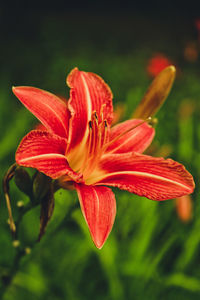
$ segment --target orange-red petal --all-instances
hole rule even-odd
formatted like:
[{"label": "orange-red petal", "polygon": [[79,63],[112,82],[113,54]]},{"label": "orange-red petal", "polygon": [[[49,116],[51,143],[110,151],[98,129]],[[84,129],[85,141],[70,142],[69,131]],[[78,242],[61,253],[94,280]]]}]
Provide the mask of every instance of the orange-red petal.
[{"label": "orange-red petal", "polygon": [[71,72],[67,78],[67,84],[71,89],[70,94],[70,98],[68,103],[68,107],[71,113],[72,117],[70,120],[69,139],[69,150],[80,144],[85,142],[88,134],[88,123],[92,118],[92,113],[95,111],[97,115],[100,123],[103,112],[103,118],[107,120],[108,124],[111,124],[112,120],[113,109],[112,104],[112,93],[110,89],[106,83],[100,77],[95,74],[87,72],[79,71],[77,67],[71,71]]},{"label": "orange-red petal", "polygon": [[70,115],[67,107],[67,103],[65,102],[55,95],[46,91],[34,87],[24,86],[19,87],[13,87],[13,92],[29,111],[33,113],[42,124],[47,128],[47,130],[58,135],[62,137],[68,137],[68,124]]},{"label": "orange-red petal", "polygon": [[114,193],[109,188],[101,186],[90,186],[82,184],[76,184],[76,187],[80,203],[81,209],[89,228],[90,233],[96,247],[100,249],[104,244],[108,236],[111,231],[114,221],[116,213],[116,203]]},{"label": "orange-red petal", "polygon": [[95,180],[97,181],[92,184],[114,186],[132,192],[140,196],[144,196],[153,200],[164,200],[179,197],[193,192],[194,186],[193,176],[184,168],[184,166],[170,159],[156,158],[149,156],[136,153],[125,153],[123,154],[107,154],[102,158],[100,166],[100,171]]},{"label": "orange-red petal", "polygon": [[[155,134],[155,129],[150,126],[146,123],[141,123],[143,124],[139,125],[143,120],[135,119],[131,120],[128,120],[124,122],[118,124],[111,129],[110,136],[110,145],[105,152],[120,153],[128,152],[132,151],[142,153],[151,143]],[[116,137],[121,136],[118,138]],[[114,141],[113,143],[111,142]]]},{"label": "orange-red petal", "polygon": [[22,166],[35,168],[40,171],[44,173],[48,176],[54,179],[64,175],[68,175],[74,180],[79,181],[80,175],[75,172],[71,169],[65,156],[65,152],[67,144],[67,140],[56,135],[50,133],[46,131],[33,130],[26,135],[22,140],[17,150],[16,155],[16,163]]}]

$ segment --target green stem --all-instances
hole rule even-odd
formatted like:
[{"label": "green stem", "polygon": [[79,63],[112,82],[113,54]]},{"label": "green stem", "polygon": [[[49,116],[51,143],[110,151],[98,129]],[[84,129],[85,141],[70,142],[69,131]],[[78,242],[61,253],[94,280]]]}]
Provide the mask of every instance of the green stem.
[{"label": "green stem", "polygon": [[18,229],[21,222],[25,214],[31,210],[33,208],[39,205],[41,203],[34,201],[36,202],[30,202],[25,206],[21,208],[19,213],[18,218],[15,223],[16,227],[15,239],[19,238],[18,237]]},{"label": "green stem", "polygon": [[11,266],[10,266],[9,270],[6,271],[4,275],[1,276],[2,284],[2,286],[0,290],[0,299],[2,299],[3,295],[4,295],[8,288],[11,284],[14,277],[17,272],[18,272],[21,260],[26,254],[26,247],[22,247],[19,245],[15,246],[14,243],[15,242],[16,242],[18,235],[18,230],[20,223],[23,218],[24,215],[34,207],[38,205],[40,203],[35,203],[34,205],[30,202],[24,207],[23,207],[19,214],[18,218],[15,224],[16,231],[15,231],[13,243],[13,247],[17,248],[16,249],[16,253]]},{"label": "green stem", "polygon": [[[18,239],[19,227],[22,220],[25,214],[33,208],[42,203],[39,195],[37,200],[32,198],[32,192],[29,196],[30,200],[26,206],[20,208],[18,216],[15,223],[12,214],[10,199],[9,192],[9,184],[10,180],[14,177],[17,165],[13,164],[9,169],[4,177],[3,182],[3,187],[9,216],[10,224],[11,231],[13,235],[13,246],[16,250],[15,256],[11,265],[5,273],[1,277],[2,282],[2,286],[0,290],[0,299],[1,299],[11,284],[15,276],[19,269],[22,258],[27,254],[27,247],[21,246]],[[57,231],[61,227],[67,217],[67,220],[71,215],[72,211],[77,207],[77,204],[71,206],[66,216],[63,221],[56,229]],[[60,188],[58,185],[54,184],[53,189],[53,193]],[[36,178],[36,174],[35,176],[34,178]]]},{"label": "green stem", "polygon": [[0,290],[0,299],[4,299],[2,298],[5,293],[10,285],[11,285],[13,279],[19,268],[20,262],[21,262],[21,258],[26,254],[25,250],[18,248],[15,257],[12,264],[10,268],[1,278],[2,282],[2,286]]},{"label": "green stem", "polygon": [[12,178],[13,178],[17,165],[15,162],[8,170],[3,179],[3,189],[6,201],[7,209],[8,209],[9,219],[9,223],[12,234],[15,235],[16,229],[16,228],[12,214],[11,203],[10,204],[9,187],[9,183]]},{"label": "green stem", "polygon": [[[19,269],[22,258],[27,254],[26,251],[26,247],[21,248],[20,246],[16,248],[16,254],[12,264],[6,274],[1,277],[2,281],[2,286],[0,290],[0,298],[1,300],[3,296],[11,284],[15,276]],[[16,222],[16,235],[15,235],[17,238],[18,229],[21,221],[24,215],[33,208],[39,204],[38,202],[34,203],[34,204],[30,202],[24,207],[23,207],[20,213]],[[78,207],[78,203],[74,203],[69,209],[64,219],[61,223],[55,230],[55,231],[59,231],[66,219],[68,219],[71,215],[74,210]]]}]

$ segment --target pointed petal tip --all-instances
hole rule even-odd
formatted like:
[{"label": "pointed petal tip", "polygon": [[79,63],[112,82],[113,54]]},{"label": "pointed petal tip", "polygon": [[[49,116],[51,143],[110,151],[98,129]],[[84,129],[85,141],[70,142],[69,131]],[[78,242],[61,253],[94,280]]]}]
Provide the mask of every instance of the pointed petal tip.
[{"label": "pointed petal tip", "polygon": [[90,231],[93,243],[94,243],[95,247],[99,250],[101,250],[106,242],[108,238],[108,235],[104,236],[104,238],[101,237],[103,236],[95,236],[95,234],[91,231]]},{"label": "pointed petal tip", "polygon": [[95,245],[98,250],[101,250],[105,242],[104,240],[103,242],[95,241],[93,239],[93,241]]},{"label": "pointed petal tip", "polygon": [[79,199],[82,212],[87,224],[93,241],[95,245],[98,249],[101,249],[106,241],[112,229],[116,213],[116,203],[114,193],[109,188],[102,186],[92,186],[81,184],[75,184],[77,191]]},{"label": "pointed petal tip", "polygon": [[24,86],[12,86],[12,91],[14,92],[15,91],[19,91],[24,88],[27,88]]},{"label": "pointed petal tip", "polygon": [[23,103],[21,100],[21,96],[22,98],[26,93],[28,90],[29,89],[33,87],[27,86],[12,86],[12,91],[17,98]]},{"label": "pointed petal tip", "polygon": [[12,86],[12,91],[17,98],[20,99],[18,98],[22,95],[26,88],[25,86]]},{"label": "pointed petal tip", "polygon": [[12,86],[12,91],[15,95],[16,94],[16,90],[19,88],[15,86]]}]

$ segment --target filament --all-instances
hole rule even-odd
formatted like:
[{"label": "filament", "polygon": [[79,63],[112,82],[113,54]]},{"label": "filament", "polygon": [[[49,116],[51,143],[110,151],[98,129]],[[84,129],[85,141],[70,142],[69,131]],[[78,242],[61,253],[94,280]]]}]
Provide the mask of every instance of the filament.
[{"label": "filament", "polygon": [[90,173],[91,173],[96,166],[102,154],[103,150],[103,146],[107,140],[108,134],[107,125],[107,121],[102,119],[101,123],[98,122],[98,118],[96,112],[95,111],[92,116],[92,121],[89,122],[89,126],[91,131],[89,138],[87,155],[86,156],[81,170],[84,174],[85,179]]},{"label": "filament", "polygon": [[121,133],[112,140],[110,142],[106,143],[103,150],[105,151],[106,149],[116,141],[127,133],[138,127],[147,122],[148,123],[150,123],[152,120],[151,116],[150,118],[149,116],[146,120],[142,121],[136,125],[135,125],[132,127],[128,129]]}]

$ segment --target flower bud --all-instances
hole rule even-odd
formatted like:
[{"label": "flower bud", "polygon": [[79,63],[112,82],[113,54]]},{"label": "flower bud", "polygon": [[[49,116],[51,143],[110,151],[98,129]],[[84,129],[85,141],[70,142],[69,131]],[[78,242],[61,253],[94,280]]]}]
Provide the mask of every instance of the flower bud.
[{"label": "flower bud", "polygon": [[32,181],[27,171],[22,167],[17,167],[15,171],[14,176],[15,183],[20,190],[27,195],[30,196],[32,195]]},{"label": "flower bud", "polygon": [[50,190],[51,182],[51,178],[42,173],[38,172],[34,179],[33,184],[33,191],[34,199],[38,201],[42,199],[48,192]]},{"label": "flower bud", "polygon": [[174,82],[176,70],[174,66],[170,66],[166,68],[156,76],[146,93],[136,109],[133,115],[133,118],[138,118],[145,119],[149,117],[153,117],[161,107],[168,95]]}]

